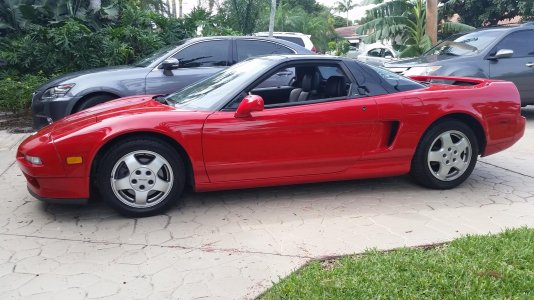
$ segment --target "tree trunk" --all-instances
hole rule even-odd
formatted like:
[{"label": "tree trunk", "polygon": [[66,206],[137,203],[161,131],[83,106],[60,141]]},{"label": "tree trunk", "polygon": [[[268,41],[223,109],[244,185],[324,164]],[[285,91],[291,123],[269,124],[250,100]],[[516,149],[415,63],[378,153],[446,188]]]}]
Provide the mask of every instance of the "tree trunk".
[{"label": "tree trunk", "polygon": [[89,10],[90,9],[94,11],[99,11],[101,8],[101,0],[90,0],[89,6]]},{"label": "tree trunk", "polygon": [[273,37],[274,25],[275,21],[276,5],[276,0],[271,0],[271,8],[269,24],[269,37]]},{"label": "tree trunk", "polygon": [[432,45],[436,45],[437,41],[437,29],[438,7],[438,0],[426,0],[426,19],[425,30],[426,34],[430,37],[432,44]]}]

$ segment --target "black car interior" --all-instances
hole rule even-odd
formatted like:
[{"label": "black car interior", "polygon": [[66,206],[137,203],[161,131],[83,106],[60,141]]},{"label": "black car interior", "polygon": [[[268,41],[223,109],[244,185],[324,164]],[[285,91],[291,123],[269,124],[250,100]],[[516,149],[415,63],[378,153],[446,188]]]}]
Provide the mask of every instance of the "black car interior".
[{"label": "black car interior", "polygon": [[[280,74],[280,70],[272,76],[252,89],[249,93],[261,96],[264,100],[265,106],[286,104],[291,103],[297,103],[316,100],[334,98],[345,97],[349,95],[350,86],[350,82],[339,66],[327,66],[316,65],[312,66],[294,66],[294,76],[290,78],[286,77],[282,80],[273,80],[273,76]],[[263,84],[268,81],[272,84]],[[287,72],[288,68],[283,71]]]}]

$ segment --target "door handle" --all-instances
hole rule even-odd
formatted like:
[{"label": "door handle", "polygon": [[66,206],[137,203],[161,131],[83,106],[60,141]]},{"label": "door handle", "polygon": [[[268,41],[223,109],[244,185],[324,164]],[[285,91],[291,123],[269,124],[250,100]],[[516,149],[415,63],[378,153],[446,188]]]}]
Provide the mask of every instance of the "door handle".
[{"label": "door handle", "polygon": [[528,67],[534,67],[534,63],[533,63],[530,62],[525,65]]}]

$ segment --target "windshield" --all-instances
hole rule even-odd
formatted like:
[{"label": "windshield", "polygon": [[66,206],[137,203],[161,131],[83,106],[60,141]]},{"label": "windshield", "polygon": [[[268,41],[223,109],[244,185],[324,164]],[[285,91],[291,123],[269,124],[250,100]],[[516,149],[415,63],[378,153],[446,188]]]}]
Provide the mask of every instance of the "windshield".
[{"label": "windshield", "polygon": [[173,45],[169,45],[162,48],[143,58],[134,63],[135,66],[140,67],[146,67],[148,66],[160,58],[165,54],[178,46],[183,44],[186,41],[184,40],[177,43],[179,44]]},{"label": "windshield", "polygon": [[445,55],[462,56],[475,55],[489,46],[496,38],[502,34],[502,32],[498,30],[485,30],[464,34],[459,34],[451,36],[434,47],[425,53],[424,54],[425,56],[432,55]]},{"label": "windshield", "polygon": [[265,57],[245,61],[226,69],[166,97],[166,99],[176,105],[193,109],[197,109],[206,110],[215,109],[222,101],[227,102],[238,92],[245,88],[244,86],[247,82],[256,78],[273,65],[272,59]]}]

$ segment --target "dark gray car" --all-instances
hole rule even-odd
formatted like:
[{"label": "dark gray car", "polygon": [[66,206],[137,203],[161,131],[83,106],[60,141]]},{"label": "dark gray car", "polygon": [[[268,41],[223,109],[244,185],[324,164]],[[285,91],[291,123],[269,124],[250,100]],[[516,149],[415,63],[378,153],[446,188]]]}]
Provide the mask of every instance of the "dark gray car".
[{"label": "dark gray car", "polygon": [[481,29],[468,33],[454,35],[443,41],[418,58],[409,59],[388,63],[384,66],[392,71],[408,76],[415,75],[426,75],[459,76],[501,79],[514,82],[520,93],[523,106],[534,104],[534,23],[530,22],[515,26],[490,27]]},{"label": "dark gray car", "polygon": [[[181,89],[242,60],[255,56],[271,54],[312,54],[312,52],[296,44],[282,40],[258,37],[236,37],[214,37],[196,38],[185,40],[177,45],[164,48],[132,65],[94,69],[66,74],[50,81],[41,86],[33,95],[32,104],[33,126],[37,129],[63,117],[103,102],[122,97],[141,94],[167,94]],[[286,73],[280,74],[280,81],[289,80],[295,75]]]}]

